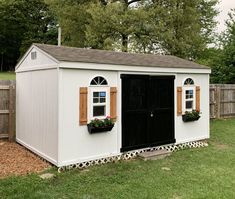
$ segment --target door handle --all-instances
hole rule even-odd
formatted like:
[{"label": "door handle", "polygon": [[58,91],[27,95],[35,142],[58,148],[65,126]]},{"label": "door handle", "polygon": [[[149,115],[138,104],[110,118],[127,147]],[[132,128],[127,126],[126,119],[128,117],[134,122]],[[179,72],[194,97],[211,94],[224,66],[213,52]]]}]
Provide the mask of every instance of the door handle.
[{"label": "door handle", "polygon": [[154,116],[153,112],[150,112],[150,117],[154,117]]}]

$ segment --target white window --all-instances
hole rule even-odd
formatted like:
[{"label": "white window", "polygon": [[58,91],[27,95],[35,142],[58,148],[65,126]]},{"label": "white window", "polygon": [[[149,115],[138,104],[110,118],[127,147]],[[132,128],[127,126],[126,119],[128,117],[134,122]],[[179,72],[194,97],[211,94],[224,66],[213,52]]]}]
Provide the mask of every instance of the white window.
[{"label": "white window", "polygon": [[184,82],[183,91],[183,110],[184,112],[189,111],[191,111],[195,109],[195,87],[194,82],[191,78],[187,78]]},{"label": "white window", "polygon": [[94,91],[93,94],[93,117],[97,117],[106,116],[106,95],[107,95],[106,91]]},{"label": "white window", "polygon": [[98,76],[94,78],[93,78],[90,84],[89,91],[89,105],[88,107],[89,111],[89,116],[90,120],[95,119],[93,118],[103,119],[107,117],[110,113],[109,96],[109,89],[108,84],[105,78],[101,77],[102,76]]}]

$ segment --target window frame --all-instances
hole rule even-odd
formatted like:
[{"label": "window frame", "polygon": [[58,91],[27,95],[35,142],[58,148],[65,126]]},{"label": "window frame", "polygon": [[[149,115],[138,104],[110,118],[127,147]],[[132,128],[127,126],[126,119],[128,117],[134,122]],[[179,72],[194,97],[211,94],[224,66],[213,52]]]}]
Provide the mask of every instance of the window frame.
[{"label": "window frame", "polygon": [[[110,115],[110,90],[108,85],[90,85],[88,91],[88,117],[89,121],[90,121],[96,118],[99,119],[104,119],[108,116]],[[93,93],[95,92],[106,92],[106,98],[105,102],[101,103],[94,103],[93,100]],[[98,105],[103,106],[104,104],[105,108],[105,115],[103,116],[94,116],[93,113],[93,107],[96,106],[100,106]]]},{"label": "window frame", "polygon": [[[195,110],[196,106],[196,87],[193,85],[184,85],[183,88],[183,95],[182,99],[183,107],[182,105],[183,109],[184,114],[187,110],[187,112],[191,112],[191,111]],[[190,98],[190,100],[186,98],[186,91],[190,91],[188,90],[193,90],[193,98]],[[188,109],[186,107],[186,101],[193,101],[193,103],[192,108]]]}]

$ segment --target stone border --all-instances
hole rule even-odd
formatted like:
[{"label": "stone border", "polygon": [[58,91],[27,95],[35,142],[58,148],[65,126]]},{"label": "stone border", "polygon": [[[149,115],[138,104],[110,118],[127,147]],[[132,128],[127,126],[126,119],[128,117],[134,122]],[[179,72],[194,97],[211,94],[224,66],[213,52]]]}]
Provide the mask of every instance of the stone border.
[{"label": "stone border", "polygon": [[82,169],[87,168],[91,166],[98,165],[100,165],[112,162],[117,162],[123,160],[129,160],[134,158],[137,157],[138,154],[149,151],[155,151],[164,149],[169,151],[173,152],[189,148],[194,148],[207,147],[208,145],[209,144],[205,141],[196,141],[192,142],[189,142],[181,144],[176,144],[178,145],[173,144],[160,146],[142,149],[126,152],[116,156],[112,156],[89,161],[73,164],[66,166],[60,167],[58,168],[58,172],[60,172],[73,169]]}]

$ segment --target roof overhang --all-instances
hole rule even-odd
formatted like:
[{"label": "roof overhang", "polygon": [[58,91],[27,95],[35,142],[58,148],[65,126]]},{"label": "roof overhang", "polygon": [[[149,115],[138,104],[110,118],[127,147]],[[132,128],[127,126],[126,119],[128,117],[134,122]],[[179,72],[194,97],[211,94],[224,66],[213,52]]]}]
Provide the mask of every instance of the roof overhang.
[{"label": "roof overhang", "polygon": [[91,63],[73,62],[69,62],[63,61],[65,62],[60,62],[59,67],[59,68],[66,69],[74,69],[93,70],[99,70],[114,71],[118,71],[137,72],[148,72],[167,73],[181,73],[190,74],[188,73],[195,74],[209,74],[211,73],[211,69],[207,68],[206,69],[186,68],[181,68],[161,67],[133,66],[104,64]]}]

